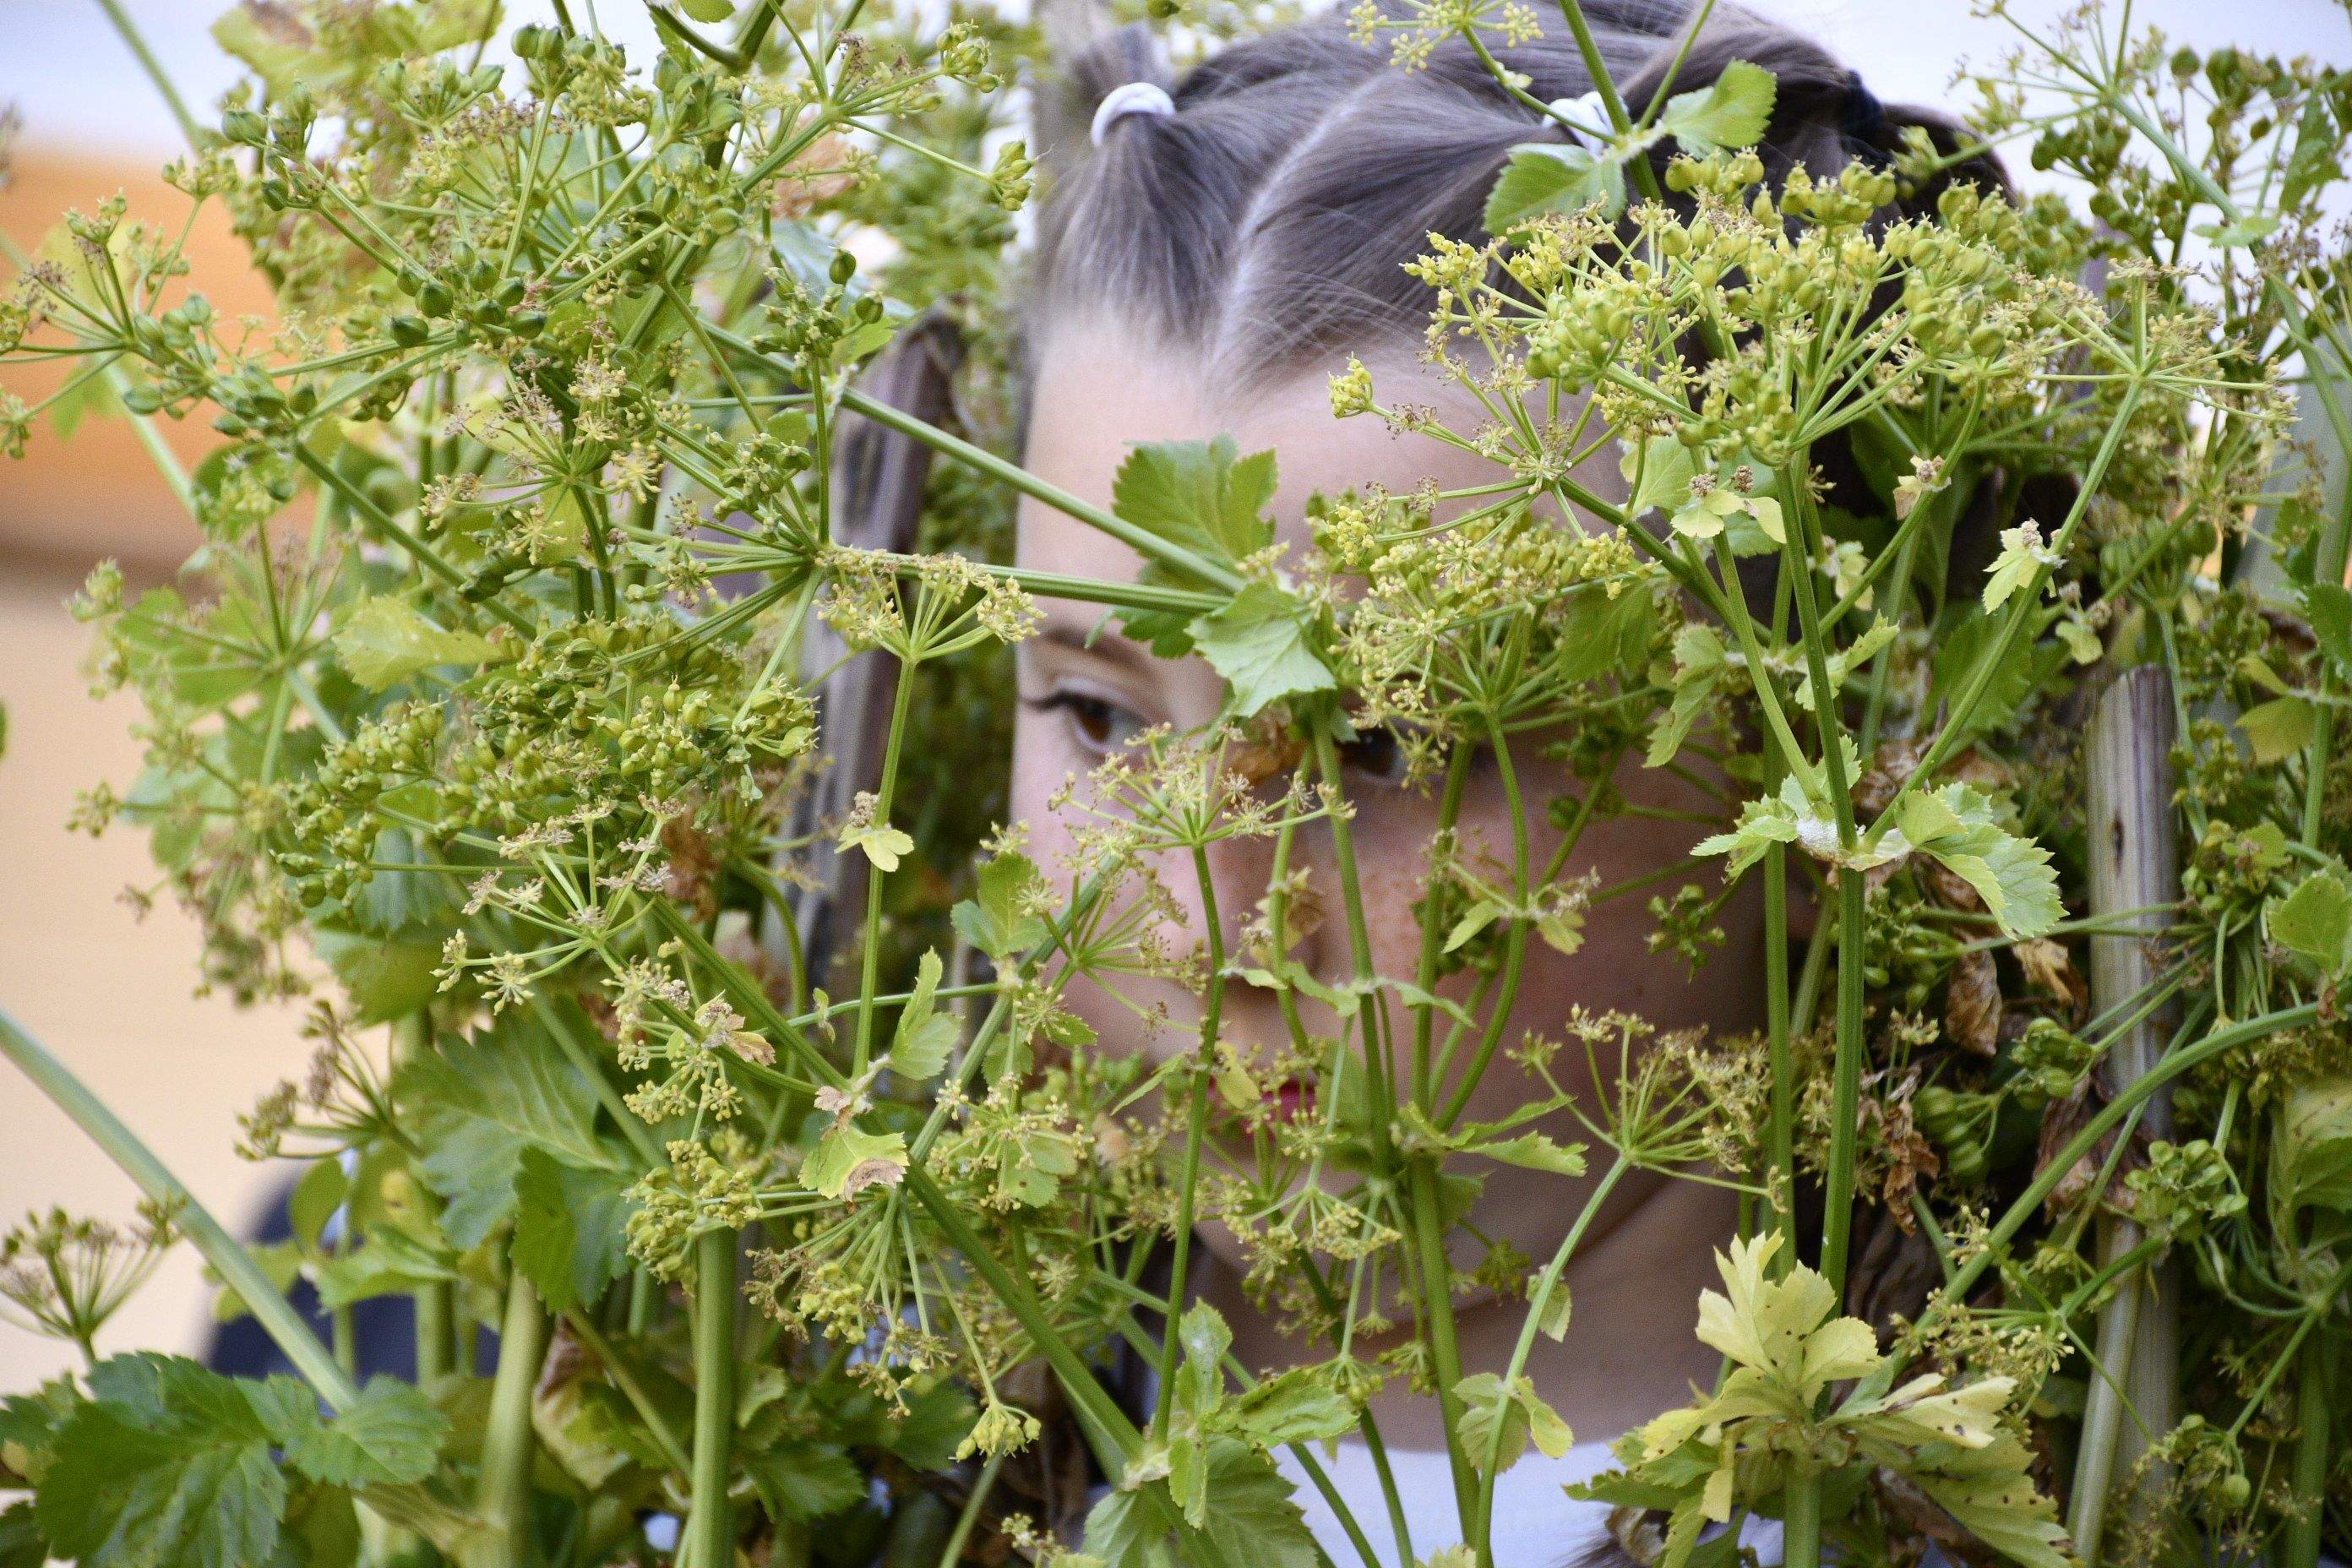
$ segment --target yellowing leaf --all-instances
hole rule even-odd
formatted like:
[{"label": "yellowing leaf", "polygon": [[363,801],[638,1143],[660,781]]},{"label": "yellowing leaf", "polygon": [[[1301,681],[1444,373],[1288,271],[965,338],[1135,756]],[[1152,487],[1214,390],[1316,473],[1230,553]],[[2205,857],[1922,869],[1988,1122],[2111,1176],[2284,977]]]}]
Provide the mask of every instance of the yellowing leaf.
[{"label": "yellowing leaf", "polygon": [[898,870],[903,857],[914,850],[914,840],[906,833],[884,824],[845,825],[837,837],[842,849],[861,849],[878,870],[887,872]]},{"label": "yellowing leaf", "polygon": [[401,598],[380,595],[362,601],[345,619],[332,638],[340,661],[355,680],[372,691],[381,691],[424,670],[440,666],[476,665],[503,658],[505,651],[488,638],[470,632],[442,629]]},{"label": "yellowing leaf", "polygon": [[899,1133],[872,1133],[851,1123],[843,1123],[828,1128],[801,1168],[802,1184],[828,1198],[841,1199],[869,1184],[894,1184],[906,1169],[908,1158],[904,1136]]}]

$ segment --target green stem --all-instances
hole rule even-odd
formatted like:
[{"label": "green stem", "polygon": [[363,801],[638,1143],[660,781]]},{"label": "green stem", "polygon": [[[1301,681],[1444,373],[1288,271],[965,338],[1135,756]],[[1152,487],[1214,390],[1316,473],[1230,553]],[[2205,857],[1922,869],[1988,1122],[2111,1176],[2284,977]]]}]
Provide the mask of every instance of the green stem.
[{"label": "green stem", "polygon": [[731,1228],[704,1231],[696,1240],[695,1327],[695,1415],[690,1514],[679,1557],[684,1568],[732,1568],[734,1540],[729,1496],[734,1412],[737,1236]]},{"label": "green stem", "polygon": [[1479,1491],[1460,1436],[1464,1415],[1456,1388],[1463,1378],[1452,1296],[1452,1268],[1444,1251],[1444,1235],[1436,1198],[1435,1170],[1429,1160],[1415,1160],[1407,1176],[1428,1336],[1458,1515],[1465,1532],[1475,1529],[1479,1519]]},{"label": "green stem", "polygon": [[509,1280],[476,1492],[476,1512],[489,1533],[491,1568],[520,1568],[532,1560],[530,1479],[535,1446],[531,1400],[546,1347],[547,1321],[528,1277],[517,1268]]},{"label": "green stem", "polygon": [[1213,876],[1205,848],[1196,846],[1192,852],[1201,895],[1208,952],[1207,992],[1195,1058],[1191,1067],[1184,1143],[1158,1388],[1153,1418],[1153,1436],[1164,1443],[1171,1418],[1181,1321],[1185,1307],[1191,1244],[1207,1103],[1206,1094],[1221,1024],[1223,992],[1224,949]]},{"label": "green stem", "polygon": [[[413,1294],[416,1379],[420,1386],[429,1384],[450,1371],[452,1287],[448,1281],[432,1281],[420,1286]],[[430,1011],[422,1009],[402,1016],[394,1026],[394,1066],[431,1053],[434,1046]]]},{"label": "green stem", "polygon": [[[860,1003],[853,1075],[864,1074],[870,1058],[879,973],[885,875],[882,868],[869,859],[862,939]],[[901,661],[898,668],[896,689],[885,748],[882,773],[873,808],[873,826],[878,829],[888,827],[901,750],[911,704],[918,662],[912,658]]]},{"label": "green stem", "polygon": [[1864,1051],[1864,873],[1849,868],[1839,873],[1838,999],[1831,1118],[1830,1163],[1825,1179],[1823,1228],[1821,1271],[1843,1299],[1850,1243],[1857,1152],[1859,1082]]},{"label": "green stem", "polygon": [[1822,1512],[1821,1477],[1809,1467],[1801,1467],[1791,1472],[1783,1498],[1784,1530],[1782,1561],[1784,1568],[1816,1568],[1820,1561]]},{"label": "green stem", "polygon": [[100,6],[163,100],[191,150],[202,150],[203,132],[173,81],[119,0],[97,0]]},{"label": "green stem", "polygon": [[1767,849],[1764,864],[1765,979],[1770,1082],[1766,1151],[1769,1174],[1779,1174],[1790,1186],[1775,1195],[1768,1187],[1773,1222],[1784,1239],[1780,1255],[1782,1268],[1792,1266],[1797,1256],[1793,1141],[1795,1076],[1791,1034],[1788,937],[1788,868],[1785,845],[1774,844]]},{"label": "green stem", "polygon": [[973,1483],[939,1560],[939,1568],[954,1568],[961,1562],[964,1550],[978,1525],[985,1501],[991,1493],[1004,1458],[1003,1454],[992,1454]]},{"label": "green stem", "polygon": [[1142,554],[1229,592],[1240,588],[1240,579],[1230,570],[1032,475],[1009,461],[851,388],[842,393],[841,406],[954,458],[1072,517],[1124,542]]},{"label": "green stem", "polygon": [[2333,1417],[2330,1385],[2334,1353],[2323,1337],[2315,1336],[2305,1343],[2299,1370],[2298,1413],[2299,1432],[2294,1456],[2293,1495],[2307,1506],[2289,1521],[2283,1542],[2278,1568],[2314,1568],[2319,1559],[2326,1510],[2326,1483],[2329,1468]]},{"label": "green stem", "polygon": [[342,1410],[357,1403],[360,1390],[284,1296],[274,1288],[246,1249],[79,1079],[27,1034],[4,1011],[0,1011],[0,1050],[153,1201],[172,1206],[177,1226],[226,1286],[240,1300],[313,1390],[333,1409]]},{"label": "green stem", "polygon": [[2017,1197],[1985,1237],[1983,1244],[1942,1289],[1937,1300],[1947,1304],[1963,1301],[1983,1274],[2004,1252],[2009,1242],[2081,1159],[2115,1128],[2166,1084],[2200,1064],[2249,1041],[2301,1026],[2319,1016],[2319,1004],[2309,1003],[2261,1015],[2176,1050],[2097,1111],[2053,1158],[2043,1163],[2040,1173]]},{"label": "green stem", "polygon": [[[1622,1152],[1595,1186],[1529,1296],[1528,1310],[1503,1381],[1507,1391],[1522,1374],[1549,1304],[1565,1268],[1580,1244],[1583,1234],[1631,1163]],[[1477,1551],[1480,1568],[1496,1568],[1491,1547],[1493,1493],[1505,1432],[1499,1421],[1479,1471]]]}]

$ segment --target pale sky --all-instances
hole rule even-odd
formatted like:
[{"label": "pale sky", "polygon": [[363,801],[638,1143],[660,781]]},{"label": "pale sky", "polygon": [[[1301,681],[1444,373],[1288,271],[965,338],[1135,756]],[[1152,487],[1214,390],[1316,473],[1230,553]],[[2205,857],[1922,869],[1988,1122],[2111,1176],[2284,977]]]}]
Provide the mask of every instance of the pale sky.
[{"label": "pale sky", "polygon": [[[0,59],[0,103],[14,102],[26,118],[27,140],[168,155],[177,145],[174,126],[93,0],[0,0],[9,42]],[[1968,0],[1748,0],[1750,8],[1804,29],[1856,67],[1884,100],[1942,102],[1956,65],[1969,57],[1988,58],[2009,35],[2000,24],[1976,19]],[[2136,0],[2131,16],[2200,49],[2230,42],[2260,53],[2310,54],[2339,62],[2352,61],[2352,24],[2339,0]],[[126,0],[126,5],[185,93],[200,110],[236,79],[236,69],[207,37],[208,22],[226,6],[222,0]],[[628,0],[605,0],[601,8],[607,31],[631,43],[633,57],[650,58],[652,33],[640,6]],[[2014,0],[2015,14],[2031,20],[2049,17],[2071,6],[2072,0]],[[533,0],[513,0],[502,33],[547,8]]]}]

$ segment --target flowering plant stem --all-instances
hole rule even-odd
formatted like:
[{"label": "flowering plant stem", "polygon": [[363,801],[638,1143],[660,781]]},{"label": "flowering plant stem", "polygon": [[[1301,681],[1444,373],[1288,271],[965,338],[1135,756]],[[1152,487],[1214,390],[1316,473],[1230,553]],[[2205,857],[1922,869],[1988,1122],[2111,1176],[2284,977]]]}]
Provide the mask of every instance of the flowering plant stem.
[{"label": "flowering plant stem", "polygon": [[95,1094],[8,1015],[0,1009],[0,1051],[126,1173],[147,1197],[168,1206],[206,1262],[243,1303],[320,1398],[333,1409],[346,1409],[359,1400],[358,1386],[241,1245]]},{"label": "flowering plant stem", "polygon": [[737,1267],[737,1235],[728,1228],[704,1231],[695,1240],[694,1328],[695,1400],[690,1507],[680,1568],[730,1568],[735,1552],[729,1491],[735,1405]]}]

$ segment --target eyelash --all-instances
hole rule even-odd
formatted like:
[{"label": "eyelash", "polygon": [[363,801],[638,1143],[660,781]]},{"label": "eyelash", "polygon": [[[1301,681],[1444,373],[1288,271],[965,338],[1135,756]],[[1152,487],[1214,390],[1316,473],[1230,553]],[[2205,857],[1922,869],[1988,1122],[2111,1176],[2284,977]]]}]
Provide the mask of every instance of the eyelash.
[{"label": "eyelash", "polygon": [[1088,710],[1101,710],[1105,715],[1124,714],[1133,722],[1130,736],[1147,726],[1139,714],[1114,700],[1094,692],[1059,687],[1042,697],[1029,700],[1028,705],[1040,712],[1060,711],[1074,736],[1084,748],[1098,755],[1108,755],[1126,742],[1090,736],[1084,732],[1085,714]]}]

